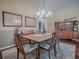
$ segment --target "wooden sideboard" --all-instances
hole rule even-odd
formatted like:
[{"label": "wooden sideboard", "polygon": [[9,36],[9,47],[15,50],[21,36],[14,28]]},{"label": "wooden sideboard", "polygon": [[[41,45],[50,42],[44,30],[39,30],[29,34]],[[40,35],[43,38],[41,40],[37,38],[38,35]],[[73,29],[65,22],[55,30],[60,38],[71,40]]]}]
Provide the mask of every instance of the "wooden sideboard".
[{"label": "wooden sideboard", "polygon": [[61,39],[79,39],[79,33],[78,32],[76,33],[68,31],[61,31],[60,33]]},{"label": "wooden sideboard", "polygon": [[72,20],[74,21],[65,21],[59,22],[55,22],[55,29],[58,33],[59,31],[59,35],[60,34],[62,39],[75,39],[73,38],[78,39],[79,39],[78,27],[78,23],[79,23],[77,20]]}]

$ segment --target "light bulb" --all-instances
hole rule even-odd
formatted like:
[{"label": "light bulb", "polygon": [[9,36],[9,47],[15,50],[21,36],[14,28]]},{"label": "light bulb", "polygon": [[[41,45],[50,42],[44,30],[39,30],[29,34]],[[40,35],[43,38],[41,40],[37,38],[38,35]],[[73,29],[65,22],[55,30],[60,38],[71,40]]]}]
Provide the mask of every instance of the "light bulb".
[{"label": "light bulb", "polygon": [[39,16],[40,14],[40,12],[37,12],[36,15]]},{"label": "light bulb", "polygon": [[40,16],[41,17],[43,17],[42,13]]},{"label": "light bulb", "polygon": [[50,15],[52,15],[52,12],[50,11],[47,13]]},{"label": "light bulb", "polygon": [[49,15],[50,14],[46,14],[45,17],[48,17]]},{"label": "light bulb", "polygon": [[43,10],[45,9],[41,10],[41,14],[44,15],[45,14],[45,10]]}]

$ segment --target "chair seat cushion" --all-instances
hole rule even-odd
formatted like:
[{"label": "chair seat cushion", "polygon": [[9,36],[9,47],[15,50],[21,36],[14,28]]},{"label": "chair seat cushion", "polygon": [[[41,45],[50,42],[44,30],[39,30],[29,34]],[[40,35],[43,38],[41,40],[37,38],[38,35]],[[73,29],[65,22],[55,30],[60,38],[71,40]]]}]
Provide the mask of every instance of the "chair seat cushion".
[{"label": "chair seat cushion", "polygon": [[32,45],[34,44],[25,44],[24,47],[25,52],[28,53],[36,49],[37,48],[37,44]]},{"label": "chair seat cushion", "polygon": [[49,44],[53,43],[52,42],[52,38],[51,38],[49,39],[48,39],[46,43]]},{"label": "chair seat cushion", "polygon": [[52,43],[52,38],[48,39],[45,43],[43,43],[39,46],[45,49],[49,49],[53,42]]},{"label": "chair seat cushion", "polygon": [[42,44],[39,46],[45,49],[49,49],[51,45],[46,43],[47,44]]}]

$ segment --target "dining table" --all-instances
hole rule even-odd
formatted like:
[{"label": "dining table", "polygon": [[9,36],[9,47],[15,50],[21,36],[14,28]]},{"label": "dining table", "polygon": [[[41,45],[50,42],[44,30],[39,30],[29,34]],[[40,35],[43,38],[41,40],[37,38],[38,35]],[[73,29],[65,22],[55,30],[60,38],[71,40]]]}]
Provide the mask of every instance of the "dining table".
[{"label": "dining table", "polygon": [[25,40],[23,41],[28,40],[36,42],[36,43],[38,46],[37,51],[37,55],[38,53],[37,59],[40,59],[40,46],[41,42],[48,40],[50,38],[52,38],[52,33],[39,33],[35,34],[31,34],[27,35],[28,34],[19,35],[23,38],[25,38],[21,40]]}]

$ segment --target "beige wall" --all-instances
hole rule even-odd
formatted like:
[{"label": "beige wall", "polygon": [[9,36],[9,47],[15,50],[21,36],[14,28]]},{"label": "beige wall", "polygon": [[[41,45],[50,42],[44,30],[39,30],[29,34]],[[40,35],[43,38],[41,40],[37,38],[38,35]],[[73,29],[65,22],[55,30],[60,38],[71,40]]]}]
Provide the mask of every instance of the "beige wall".
[{"label": "beige wall", "polygon": [[34,28],[31,27],[31,28],[23,26],[25,25],[25,16],[37,17],[35,15],[35,10],[36,12],[34,5],[30,3],[29,4],[29,0],[0,0],[0,48],[2,47],[11,46],[9,45],[14,45],[14,36],[13,38],[14,29],[17,27],[3,27],[3,22],[2,15],[2,11],[5,11],[14,13],[19,14],[23,16],[22,20],[22,24],[23,24],[22,28],[27,29],[25,30],[36,29]]},{"label": "beige wall", "polygon": [[14,31],[12,30],[0,30],[0,48],[3,47],[9,46],[14,44],[14,36],[13,35]]},{"label": "beige wall", "polygon": [[[24,16],[28,16],[35,17],[35,8],[31,3],[30,5],[27,1],[23,0],[24,1],[20,0],[0,0],[1,5],[0,6],[0,29],[4,29],[2,28],[9,29],[14,29],[10,27],[11,28],[7,27],[9,28],[5,27],[3,27],[2,24],[2,11],[5,11],[14,13],[23,15],[23,19],[22,20],[24,24]],[[24,26],[23,25],[23,27],[24,27]]]}]

